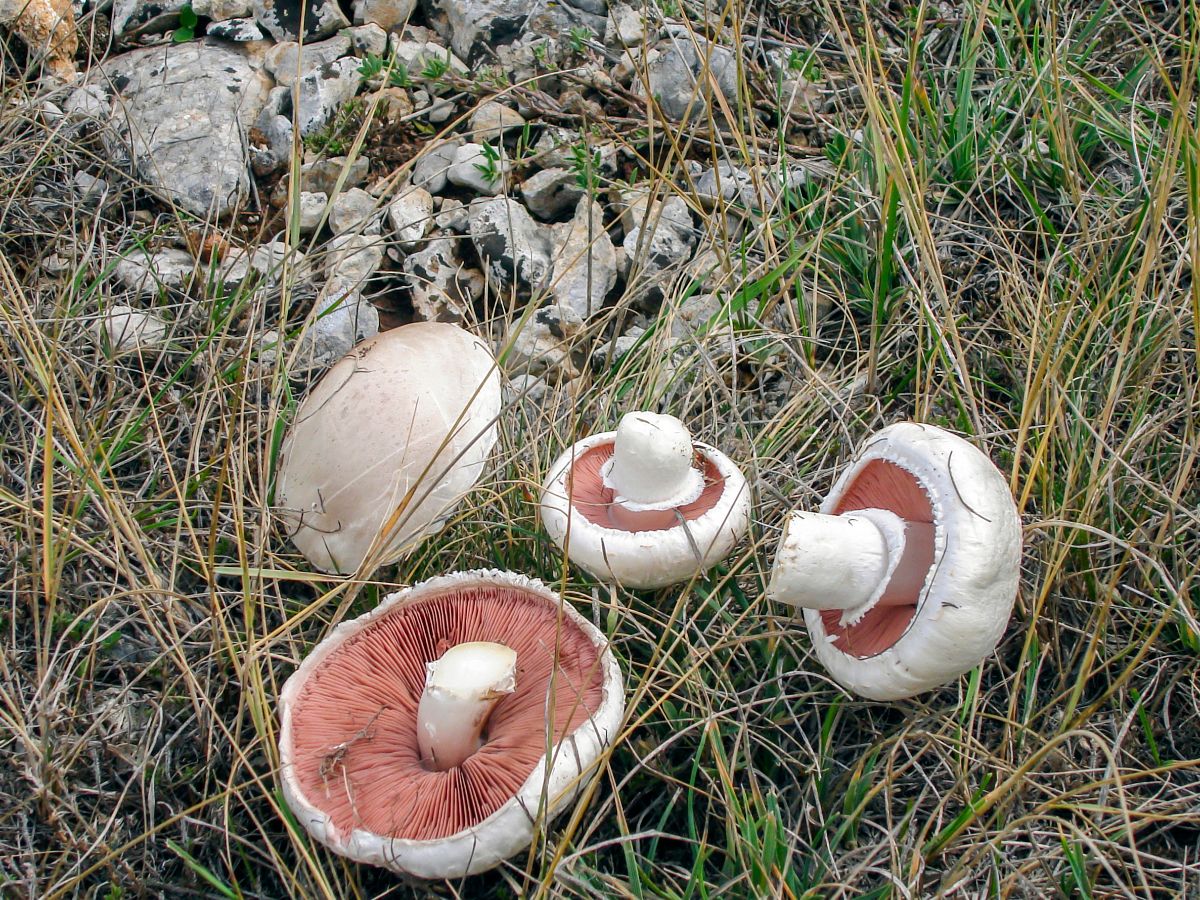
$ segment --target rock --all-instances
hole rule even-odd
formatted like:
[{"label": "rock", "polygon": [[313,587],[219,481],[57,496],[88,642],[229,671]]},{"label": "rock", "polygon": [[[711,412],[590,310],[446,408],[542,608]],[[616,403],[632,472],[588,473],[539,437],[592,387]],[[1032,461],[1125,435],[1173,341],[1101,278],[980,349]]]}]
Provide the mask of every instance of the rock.
[{"label": "rock", "polygon": [[551,285],[552,295],[560,306],[569,308],[585,320],[599,312],[609,292],[616,283],[617,273],[614,247],[604,225],[601,207],[586,197],[579,200],[574,218],[569,222],[555,228],[556,248],[554,259],[554,278]]},{"label": "rock", "polygon": [[372,195],[359,188],[352,188],[335,196],[329,215],[329,225],[334,234],[352,233],[370,233],[377,234],[379,230],[377,201]]},{"label": "rock", "polygon": [[455,113],[456,107],[453,101],[442,99],[431,104],[425,111],[425,115],[429,122],[434,125],[439,125],[444,123],[450,119]]},{"label": "rock", "polygon": [[581,375],[581,355],[574,346],[576,339],[584,328],[584,321],[572,309],[551,304],[541,308],[523,322],[519,319],[512,325],[506,338],[506,344],[511,347],[506,362],[514,374],[541,375],[552,381],[570,380]]},{"label": "rock", "polygon": [[72,0],[0,0],[0,25],[15,32],[27,46],[31,61],[42,60],[52,77],[64,82],[71,82],[77,75],[74,59],[78,46],[75,21],[75,11]]},{"label": "rock", "polygon": [[192,0],[190,5],[197,16],[207,18],[215,22],[250,17],[254,15],[252,0]]},{"label": "rock", "polygon": [[433,220],[433,197],[426,189],[418,187],[411,187],[393,198],[389,203],[387,209],[388,218],[400,246],[409,251],[414,250],[430,228]]},{"label": "rock", "polygon": [[455,162],[458,150],[461,145],[460,141],[444,141],[437,144],[427,146],[416,160],[410,181],[416,186],[425,188],[432,194],[437,194],[446,188],[448,172]]},{"label": "rock", "polygon": [[506,408],[517,402],[527,403],[535,408],[540,407],[549,389],[545,379],[525,373],[514,375],[504,386],[504,404]]},{"label": "rock", "polygon": [[[581,11],[595,16],[602,17],[606,16],[608,12],[608,5],[607,0],[564,0],[571,6]],[[596,36],[602,38],[605,32],[602,27]]]},{"label": "rock", "polygon": [[[586,42],[594,42],[599,48],[599,38],[605,33],[607,22],[606,13],[594,14],[575,5],[568,5],[558,0],[535,0],[524,26],[524,35],[510,45],[514,50],[524,46],[530,50],[546,35],[559,35],[565,40],[570,36],[573,44],[575,37],[581,37]],[[498,52],[500,59],[505,62],[504,50],[509,48],[501,47]],[[519,64],[522,60],[512,61]]]},{"label": "rock", "polygon": [[63,104],[63,111],[70,120],[82,122],[107,122],[111,113],[111,100],[106,90],[100,84],[84,84],[71,92]]},{"label": "rock", "polygon": [[301,185],[303,191],[323,192],[329,195],[336,193],[338,180],[344,172],[346,176],[341,188],[345,189],[360,186],[367,180],[370,162],[366,157],[356,157],[352,163],[348,163],[348,158],[343,156],[330,158],[301,165]]},{"label": "rock", "polygon": [[441,37],[449,42],[456,55],[469,62],[475,62],[490,49],[494,50],[499,45],[510,43],[520,35],[529,16],[536,6],[536,0],[424,0],[423,5],[431,24]]},{"label": "rock", "polygon": [[454,161],[447,173],[448,180],[457,186],[468,188],[482,194],[497,194],[506,187],[510,166],[502,148],[498,150],[486,144],[467,143],[456,149]]},{"label": "rock", "polygon": [[347,281],[335,278],[328,281],[313,307],[311,324],[303,334],[297,360],[302,368],[325,367],[340,359],[359,342],[378,333],[379,329],[378,312],[362,295],[355,285]]},{"label": "rock", "polygon": [[823,97],[821,87],[800,76],[784,77],[780,82],[777,91],[780,117],[809,121],[815,120],[822,104]]},{"label": "rock", "polygon": [[112,107],[112,127],[104,132],[106,148],[115,160],[132,150],[135,177],[157,189],[188,212],[201,216],[221,215],[247,202],[250,182],[249,161],[243,138],[267,100],[271,79],[253,68],[243,52],[214,42],[200,41],[140,49],[110,59],[99,67],[100,77],[120,91]]},{"label": "rock", "polygon": [[507,198],[481,199],[473,201],[469,210],[469,229],[472,241],[485,267],[485,273],[494,289],[503,296],[519,286],[536,291],[545,289],[549,283],[553,268],[549,238],[520,203]]},{"label": "rock", "polygon": [[508,131],[523,128],[527,123],[519,112],[495,101],[484,101],[470,117],[469,126],[472,139],[475,143],[480,144],[500,138]]},{"label": "rock", "polygon": [[111,22],[111,33],[119,37],[127,37],[140,34],[161,34],[179,25],[179,12],[186,4],[186,0],[114,0]]},{"label": "rock", "polygon": [[469,211],[467,206],[457,199],[451,198],[444,198],[441,204],[440,210],[435,218],[435,224],[437,228],[462,234],[467,232],[469,228]]},{"label": "rock", "polygon": [[416,6],[416,0],[354,0],[353,7],[354,21],[358,24],[373,23],[388,31],[400,29],[407,23]]},{"label": "rock", "polygon": [[240,249],[227,255],[221,262],[216,274],[216,281],[224,286],[226,291],[236,291],[253,276],[269,286],[276,286],[283,275],[286,261],[289,265],[291,273],[298,278],[306,278],[310,270],[304,255],[299,249],[289,248],[284,241],[273,241],[248,249]]},{"label": "rock", "polygon": [[367,103],[375,105],[379,118],[388,123],[397,123],[411,115],[415,108],[407,90],[399,87],[385,87],[378,90],[367,98]]},{"label": "rock", "polygon": [[[384,58],[387,54],[389,35],[386,29],[393,27],[377,22],[373,19],[368,18],[364,20],[366,24],[359,24],[342,33],[349,37],[356,55],[362,57],[370,55]],[[360,21],[356,11],[356,21]]]},{"label": "rock", "polygon": [[535,215],[543,219],[550,219],[554,218],[577,203],[584,193],[574,172],[559,168],[542,169],[528,178],[521,185],[521,194],[529,210]]},{"label": "rock", "polygon": [[641,45],[645,36],[645,30],[642,11],[623,3],[610,4],[604,38],[606,45],[620,47],[632,47]]},{"label": "rock", "polygon": [[685,263],[690,258],[695,242],[695,233],[686,203],[679,196],[673,196],[664,201],[655,200],[651,203],[648,195],[642,195],[626,210],[622,220],[626,223],[626,233],[622,243],[630,269],[637,269],[648,277]]},{"label": "rock", "polygon": [[285,41],[274,45],[264,54],[263,65],[280,86],[290,86],[297,80],[350,53],[352,44],[350,36],[339,34],[325,40],[302,44],[295,41]]},{"label": "rock", "polygon": [[411,288],[411,300],[417,318],[428,321],[459,323],[465,319],[474,297],[473,276],[478,277],[479,273],[466,269],[458,252],[458,241],[445,236],[435,236],[422,248],[406,257],[402,266],[407,281]]},{"label": "rock", "polygon": [[168,326],[164,320],[152,313],[135,309],[123,304],[115,304],[105,311],[94,325],[92,331],[95,340],[104,351],[113,356],[159,349],[167,344]]},{"label": "rock", "polygon": [[359,289],[382,266],[384,242],[378,235],[348,234],[341,234],[334,237],[327,246],[326,275],[328,280],[337,279],[352,284]]},{"label": "rock", "polygon": [[317,192],[301,191],[298,198],[298,206],[299,228],[302,233],[310,233],[316,230],[320,225],[322,216],[328,203],[328,195],[323,192]]},{"label": "rock", "polygon": [[594,175],[610,177],[615,176],[618,170],[617,147],[612,143],[604,143],[597,146],[572,129],[553,126],[545,128],[533,147],[534,152],[530,165],[540,168],[559,168],[577,172],[582,164],[586,164]]},{"label": "rock", "polygon": [[241,43],[249,43],[265,40],[264,35],[257,22],[252,18],[236,18],[210,23],[206,30],[206,34],[210,37]]},{"label": "rock", "polygon": [[262,178],[269,175],[283,167],[290,158],[293,146],[293,127],[290,117],[278,114],[260,115],[248,137],[248,144],[251,166],[255,174]]},{"label": "rock", "polygon": [[664,116],[676,121],[692,118],[704,119],[712,99],[712,84],[716,85],[732,109],[737,107],[737,68],[735,56],[731,51],[689,32],[686,28],[676,26],[665,29],[664,37],[647,51],[645,60],[647,84],[635,78],[635,91],[644,97],[655,98]]},{"label": "rock", "polygon": [[[449,70],[459,75],[466,76],[470,73],[468,68],[461,58],[441,44],[431,40],[406,39],[393,34],[391,42],[391,51],[395,61],[405,66],[410,77],[416,79],[432,64],[445,64]],[[412,32],[411,27],[406,33]]]},{"label": "rock", "polygon": [[342,11],[337,0],[253,0],[253,15],[276,42],[301,40],[300,28],[302,18],[305,41],[328,36],[351,24]]},{"label": "rock", "polygon": [[185,291],[193,276],[196,264],[191,254],[182,249],[164,249],[149,253],[140,248],[135,248],[113,266],[113,274],[125,289],[137,296],[156,297],[165,289]]},{"label": "rock", "polygon": [[72,179],[75,192],[81,203],[87,206],[95,206],[100,204],[109,191],[108,182],[104,179],[98,178],[84,171],[77,171]]},{"label": "rock", "polygon": [[620,363],[625,355],[635,348],[643,339],[646,329],[635,325],[629,328],[624,334],[600,345],[592,353],[589,361],[593,371],[599,372]]},{"label": "rock", "polygon": [[732,204],[747,209],[761,207],[757,190],[750,172],[722,159],[715,168],[708,169],[697,179],[695,187],[698,197],[706,207],[710,209]]},{"label": "rock", "polygon": [[308,136],[320,130],[335,114],[341,105],[354,97],[362,83],[358,70],[359,62],[352,58],[341,58],[310,72],[298,81],[297,111],[295,118],[302,136]]}]

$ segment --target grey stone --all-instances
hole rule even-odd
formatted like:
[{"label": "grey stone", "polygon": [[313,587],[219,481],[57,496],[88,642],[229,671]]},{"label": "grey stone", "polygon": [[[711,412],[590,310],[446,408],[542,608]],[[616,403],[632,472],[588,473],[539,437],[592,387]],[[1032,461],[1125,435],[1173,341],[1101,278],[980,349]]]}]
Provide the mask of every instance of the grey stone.
[{"label": "grey stone", "polygon": [[569,380],[581,375],[582,355],[575,345],[585,325],[584,320],[570,308],[551,304],[540,309],[523,321],[513,322],[505,341],[511,347],[507,362],[512,373],[542,376],[552,381]]},{"label": "grey stone", "polygon": [[261,177],[269,175],[283,167],[291,155],[293,144],[293,127],[290,117],[278,114],[260,115],[249,137],[248,146],[251,165],[255,174]]},{"label": "grey stone", "polygon": [[416,248],[421,240],[430,229],[433,218],[433,197],[426,189],[418,187],[410,187],[399,194],[390,201],[387,208],[388,218],[397,240],[401,247],[410,251]]},{"label": "grey stone", "polygon": [[533,174],[521,184],[521,195],[529,209],[535,215],[544,219],[554,218],[577,203],[584,193],[574,172],[559,168],[548,168]]},{"label": "grey stone", "polygon": [[645,29],[642,11],[632,6],[622,3],[610,4],[604,39],[607,45],[619,47],[630,47],[640,45],[645,37]]},{"label": "grey stone", "polygon": [[350,53],[352,44],[351,39],[347,34],[339,34],[325,40],[301,44],[295,41],[286,41],[275,44],[264,54],[263,65],[280,86],[290,86],[297,80]]},{"label": "grey stone", "polygon": [[538,290],[548,286],[553,269],[549,236],[537,224],[521,204],[508,198],[480,199],[473,201],[469,211],[469,228],[472,241],[485,267],[485,273],[494,289],[503,296],[516,287]]},{"label": "grey stone", "polygon": [[115,158],[131,152],[135,176],[195,215],[222,215],[247,201],[250,182],[249,162],[244,137],[267,100],[271,79],[253,68],[245,55],[236,48],[207,41],[144,48],[109,59],[99,67],[102,78],[120,89],[112,108],[112,126],[104,131],[107,151]]},{"label": "grey stone", "polygon": [[425,111],[425,116],[431,124],[438,125],[443,124],[451,118],[455,113],[456,107],[453,101],[445,99],[441,99],[432,103]]},{"label": "grey stone", "polygon": [[555,228],[556,246],[554,261],[554,277],[551,287],[552,296],[559,305],[570,308],[585,320],[596,314],[602,309],[606,296],[616,283],[617,273],[614,247],[604,227],[601,207],[585,197],[579,200],[575,215],[571,221]]},{"label": "grey stone", "polygon": [[310,269],[304,254],[297,249],[288,247],[284,241],[272,241],[247,250],[241,250],[230,254],[222,260],[216,274],[216,280],[228,290],[235,290],[253,276],[269,286],[276,286],[283,275],[286,266],[296,278],[305,278],[309,275]]},{"label": "grey stone", "polygon": [[466,269],[459,253],[457,240],[441,235],[429,240],[425,246],[405,258],[402,267],[411,290],[411,301],[417,318],[428,321],[440,321],[458,323],[465,319],[473,298],[472,276],[479,273]]},{"label": "grey stone", "polygon": [[467,206],[455,198],[446,198],[442,200],[440,209],[435,218],[435,223],[437,228],[462,234],[467,232],[469,228],[469,211]]},{"label": "grey stone", "polygon": [[489,100],[482,103],[470,117],[469,126],[472,139],[475,143],[489,142],[503,136],[506,132],[523,128],[527,122],[518,112],[496,101]]},{"label": "grey stone", "polygon": [[731,51],[677,26],[665,30],[664,36],[646,54],[647,85],[637,79],[635,89],[640,95],[656,98],[660,109],[666,117],[678,121],[690,118],[703,118],[707,113],[712,97],[712,83],[716,85],[732,109],[737,107],[737,59]]},{"label": "grey stone", "polygon": [[111,33],[119,37],[128,37],[141,34],[161,34],[177,26],[179,22],[179,13],[188,0],[115,0],[112,8]]},{"label": "grey stone", "polygon": [[468,62],[475,62],[490,49],[494,50],[499,45],[510,43],[519,36],[536,4],[536,0],[424,0],[423,6],[433,27],[443,39],[449,41],[454,52]]},{"label": "grey stone", "polygon": [[298,223],[301,233],[310,233],[316,230],[320,224],[322,216],[328,203],[328,195],[323,192],[315,192],[301,191],[298,198]]},{"label": "grey stone", "polygon": [[383,26],[375,20],[368,18],[364,23],[351,28],[344,32],[350,39],[355,52],[359,56],[373,55],[379,57],[386,57],[389,38],[387,29],[393,26]]},{"label": "grey stone", "polygon": [[264,35],[257,22],[252,18],[240,18],[211,23],[205,33],[210,37],[241,43],[249,43],[265,40]]},{"label": "grey stone", "polygon": [[101,203],[109,191],[109,185],[107,181],[81,170],[76,172],[73,178],[73,183],[75,191],[82,203],[89,206],[94,206]]},{"label": "grey stone", "polygon": [[304,40],[317,39],[331,35],[351,24],[342,11],[337,0],[253,0],[253,14],[256,19],[275,41],[297,41],[301,39],[301,23],[303,19]]},{"label": "grey stone", "polygon": [[107,91],[99,84],[85,84],[73,90],[63,104],[63,111],[69,119],[80,121],[90,121],[103,122],[109,119],[111,111],[111,101]]},{"label": "grey stone", "polygon": [[748,209],[760,206],[752,173],[725,160],[721,160],[716,167],[708,169],[700,176],[695,185],[697,194],[706,207],[711,208],[732,204]]},{"label": "grey stone", "polygon": [[352,188],[337,195],[334,199],[328,219],[330,227],[334,234],[355,233],[379,233],[378,219],[379,215],[378,203],[372,195],[359,188]]},{"label": "grey stone", "polygon": [[[606,16],[608,12],[608,5],[607,0],[564,0],[570,5],[581,11],[600,17]],[[602,28],[597,34],[598,38],[603,39],[605,31]]]},{"label": "grey stone", "polygon": [[335,114],[341,105],[354,97],[362,83],[358,70],[359,62],[352,58],[341,58],[308,73],[298,83],[297,109],[295,119],[302,136],[308,136],[321,129]]},{"label": "grey stone", "polygon": [[367,179],[370,163],[366,157],[358,156],[350,164],[347,157],[334,157],[301,165],[301,182],[302,190],[314,192],[323,192],[330,196],[338,191],[338,180],[346,173],[341,189],[361,186]]},{"label": "grey stone", "polygon": [[340,359],[360,341],[373,336],[379,332],[378,312],[363,296],[354,283],[337,277],[327,282],[314,305],[311,324],[303,335],[297,358],[298,364],[303,368],[323,368]]},{"label": "grey stone", "polygon": [[210,19],[216,22],[254,16],[252,0],[192,0],[191,5],[196,15]]},{"label": "grey stone", "polygon": [[168,343],[168,325],[162,318],[148,311],[138,310],[123,304],[117,304],[108,308],[94,324],[92,329],[93,337],[105,352],[114,356],[160,349]]},{"label": "grey stone", "polygon": [[458,149],[461,143],[457,141],[446,141],[433,145],[427,145],[415,163],[411,178],[413,184],[423,188],[436,195],[446,188],[448,171],[454,165]]},{"label": "grey stone", "polygon": [[327,247],[326,276],[329,280],[338,279],[352,283],[360,288],[382,265],[384,246],[384,240],[377,235],[351,234],[339,234],[331,239]]},{"label": "grey stone", "polygon": [[407,23],[416,6],[416,0],[354,0],[353,9],[355,23],[373,23],[389,31],[401,28]]},{"label": "grey stone", "polygon": [[676,195],[664,201],[648,202],[646,197],[639,198],[627,212],[629,222],[623,244],[628,265],[649,277],[681,265],[690,259],[696,238],[690,215],[685,202]]},{"label": "grey stone", "polygon": [[597,347],[592,353],[590,359],[591,368],[595,371],[601,371],[620,362],[625,355],[635,348],[642,339],[646,329],[639,326],[633,325],[625,333],[611,341],[607,341]]},{"label": "grey stone", "polygon": [[550,387],[543,378],[526,373],[514,375],[504,386],[504,401],[506,408],[516,402],[522,402],[527,403],[536,408],[541,405]]},{"label": "grey stone", "polygon": [[581,156],[585,158],[589,155],[592,175],[611,177],[618,172],[617,145],[608,142],[597,145],[583,138],[579,132],[567,128],[552,126],[545,128],[533,146],[534,153],[530,163],[539,168],[555,168],[568,169],[575,172]]},{"label": "grey stone", "polygon": [[162,289],[185,290],[195,271],[195,260],[186,250],[169,248],[148,253],[140,248],[133,248],[126,256],[118,261],[113,268],[113,274],[125,289],[138,296],[155,297]]},{"label": "grey stone", "polygon": [[457,186],[467,188],[481,194],[496,194],[505,189],[510,166],[503,148],[498,149],[492,148],[493,158],[489,159],[485,152],[484,145],[473,143],[468,143],[457,148],[454,161],[447,172],[448,180]]},{"label": "grey stone", "polygon": [[450,70],[464,76],[470,73],[468,68],[461,58],[443,45],[435,41],[404,38],[393,34],[391,40],[391,51],[395,60],[405,66],[408,73],[414,79],[420,77],[422,72],[426,70],[432,60],[446,64]]}]

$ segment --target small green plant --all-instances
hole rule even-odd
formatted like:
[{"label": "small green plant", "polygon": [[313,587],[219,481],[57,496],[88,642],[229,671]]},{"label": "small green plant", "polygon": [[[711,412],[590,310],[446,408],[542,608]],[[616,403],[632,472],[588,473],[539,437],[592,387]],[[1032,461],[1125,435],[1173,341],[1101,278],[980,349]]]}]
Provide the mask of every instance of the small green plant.
[{"label": "small green plant", "polygon": [[486,162],[474,164],[476,168],[488,182],[494,184],[500,177],[499,165],[500,155],[498,150],[490,144],[484,143],[480,148]]},{"label": "small green plant", "polygon": [[594,40],[595,36],[591,29],[584,26],[575,26],[570,29],[569,34],[569,40],[572,50],[578,54],[583,54],[588,44]]},{"label": "small green plant", "polygon": [[368,81],[377,76],[383,71],[385,64],[385,60],[381,57],[372,53],[368,53],[363,59],[357,70],[364,81]]},{"label": "small green plant", "polygon": [[575,174],[577,185],[584,190],[591,196],[599,189],[599,171],[601,160],[600,150],[589,151],[587,144],[582,141],[570,147],[571,159],[571,167]]},{"label": "small green plant", "polygon": [[406,88],[411,86],[411,81],[408,70],[407,65],[399,61],[394,61],[388,74],[388,84],[393,87]]},{"label": "small green plant", "polygon": [[420,74],[422,78],[432,81],[437,81],[446,75],[449,70],[449,55],[445,58],[431,56],[425,60],[425,64]]},{"label": "small green plant", "polygon": [[198,17],[190,3],[184,5],[179,12],[180,23],[172,35],[172,41],[176,43],[188,42],[195,38],[195,31],[198,24]]}]

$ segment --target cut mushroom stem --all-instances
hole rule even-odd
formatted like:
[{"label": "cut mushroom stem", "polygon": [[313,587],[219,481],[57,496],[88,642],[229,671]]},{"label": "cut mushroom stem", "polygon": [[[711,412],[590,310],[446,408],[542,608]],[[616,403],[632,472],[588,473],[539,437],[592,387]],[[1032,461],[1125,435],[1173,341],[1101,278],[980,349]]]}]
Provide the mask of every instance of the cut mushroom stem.
[{"label": "cut mushroom stem", "polygon": [[433,770],[443,771],[459,766],[482,746],[484,729],[495,705],[504,696],[515,691],[516,652],[503,644],[488,642],[468,642],[451,647],[437,660],[427,664],[426,684],[419,702],[417,719],[418,743],[423,763]]},{"label": "cut mushroom stem", "polygon": [[935,540],[933,523],[905,521],[891,511],[880,509],[860,509],[839,516],[795,511],[787,520],[768,592],[778,601],[816,610],[844,609],[843,622],[855,622],[873,607],[913,605],[929,573],[927,563]]},{"label": "cut mushroom stem", "polygon": [[675,524],[677,508],[695,501],[705,488],[703,474],[693,465],[695,456],[690,434],[681,421],[673,416],[638,411],[626,414],[617,427],[612,458],[601,471],[604,485],[614,491],[609,516],[615,526],[628,531],[661,529]]}]

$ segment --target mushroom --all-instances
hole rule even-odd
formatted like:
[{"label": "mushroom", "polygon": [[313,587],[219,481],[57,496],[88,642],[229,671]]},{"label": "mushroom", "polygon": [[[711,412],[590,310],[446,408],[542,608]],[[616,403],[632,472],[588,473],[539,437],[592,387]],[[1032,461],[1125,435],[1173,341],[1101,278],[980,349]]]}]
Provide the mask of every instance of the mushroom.
[{"label": "mushroom", "polygon": [[324,375],[300,406],[282,449],[275,499],[290,538],[313,566],[325,572],[354,573],[369,559],[369,568],[394,562],[441,528],[460,499],[477,481],[496,439],[496,424],[501,402],[500,379],[494,358],[483,341],[454,325],[424,321],[388,331],[360,343]]},{"label": "mushroom", "polygon": [[542,521],[547,532],[572,562],[599,578],[633,588],[650,589],[684,581],[708,569],[727,556],[748,528],[750,499],[745,478],[728,457],[709,445],[692,441],[688,430],[676,417],[645,412],[631,412],[623,416],[616,431],[596,434],[576,443],[555,461],[543,486],[540,501]]},{"label": "mushroom", "polygon": [[820,513],[793,512],[787,519],[771,574],[767,596],[801,608],[818,657],[840,684],[872,700],[902,699],[942,685],[975,667],[995,649],[1009,618],[1018,587],[1021,543],[1020,521],[1005,479],[985,454],[961,438],[932,426],[900,422],[870,437],[822,503]]},{"label": "mushroom", "polygon": [[280,770],[284,797],[299,821],[317,841],[349,858],[425,879],[455,878],[488,870],[531,844],[536,828],[564,809],[580,793],[621,725],[624,710],[623,677],[603,634],[537,580],[500,571],[471,571],[438,577],[388,596],[376,609],[338,627],[316,647],[285,684],[281,697]]}]

